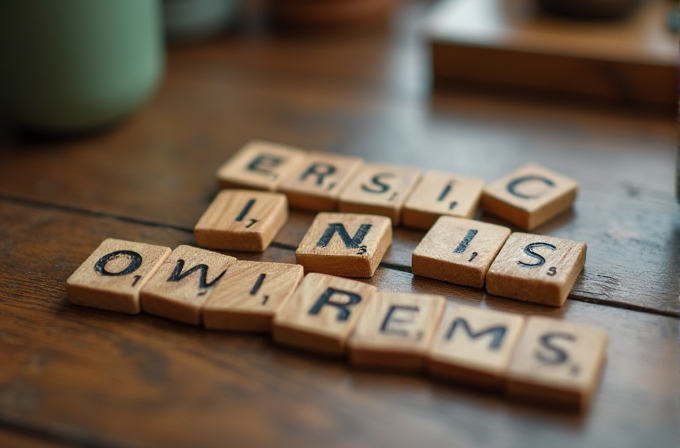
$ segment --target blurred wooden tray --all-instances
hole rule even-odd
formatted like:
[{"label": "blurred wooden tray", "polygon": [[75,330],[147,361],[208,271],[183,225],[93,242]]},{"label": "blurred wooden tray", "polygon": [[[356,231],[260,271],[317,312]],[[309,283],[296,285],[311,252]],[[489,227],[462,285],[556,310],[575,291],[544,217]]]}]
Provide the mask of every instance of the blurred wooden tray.
[{"label": "blurred wooden tray", "polygon": [[616,22],[584,22],[543,15],[532,0],[443,0],[433,8],[426,22],[426,32],[431,44],[433,71],[436,80],[517,88],[563,95],[580,95],[635,105],[650,104],[676,109],[677,103],[678,69],[678,37],[667,29],[667,15],[673,3],[656,0],[647,4],[628,20]]}]

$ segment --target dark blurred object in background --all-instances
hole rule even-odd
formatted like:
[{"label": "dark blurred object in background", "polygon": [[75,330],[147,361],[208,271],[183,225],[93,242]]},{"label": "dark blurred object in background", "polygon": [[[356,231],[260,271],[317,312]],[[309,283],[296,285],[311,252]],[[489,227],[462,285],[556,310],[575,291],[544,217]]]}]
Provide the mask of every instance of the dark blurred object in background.
[{"label": "dark blurred object in background", "polygon": [[638,9],[639,6],[647,0],[537,0],[541,7],[547,12],[559,15],[576,18],[599,20],[612,20],[621,19],[629,16]]},{"label": "dark blurred object in background", "polygon": [[126,0],[104,1],[78,0],[22,0],[18,1],[0,1],[0,107],[7,116],[23,127],[43,133],[72,135],[106,128],[126,118],[141,106],[155,90],[161,79],[164,65],[160,0]]},{"label": "dark blurred object in background", "polygon": [[241,0],[163,0],[166,38],[172,42],[194,42],[213,37],[225,31],[228,27],[234,21],[242,2]]},{"label": "dark blurred object in background", "polygon": [[316,29],[325,28],[353,28],[369,26],[386,21],[397,0],[270,0],[271,7],[276,20],[285,25]]}]

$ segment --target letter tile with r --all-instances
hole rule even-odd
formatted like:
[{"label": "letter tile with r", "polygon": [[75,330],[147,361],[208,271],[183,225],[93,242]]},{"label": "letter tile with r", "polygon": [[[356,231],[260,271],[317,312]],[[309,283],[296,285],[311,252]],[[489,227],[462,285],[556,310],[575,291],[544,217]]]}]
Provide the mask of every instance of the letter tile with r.
[{"label": "letter tile with r", "polygon": [[360,316],[377,291],[375,286],[353,280],[321,274],[312,273],[306,275],[294,295],[275,315],[273,327],[273,337],[275,342],[319,353],[337,356],[344,354],[347,342]]},{"label": "letter tile with r", "polygon": [[350,180],[356,175],[364,162],[361,158],[325,153],[310,153],[303,162],[280,186],[279,191],[287,196],[291,208],[297,208],[316,211],[336,211],[338,207],[338,197]]},{"label": "letter tile with r", "polygon": [[372,277],[392,241],[392,228],[389,218],[372,215],[341,213],[319,213],[314,220],[296,251],[296,262],[303,265],[308,272],[317,272],[348,277]]}]

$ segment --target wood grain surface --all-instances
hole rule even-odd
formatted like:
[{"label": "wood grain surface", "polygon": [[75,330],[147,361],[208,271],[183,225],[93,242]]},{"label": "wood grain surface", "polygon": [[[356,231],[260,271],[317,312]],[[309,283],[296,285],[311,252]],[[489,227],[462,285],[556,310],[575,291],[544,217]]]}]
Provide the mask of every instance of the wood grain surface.
[{"label": "wood grain surface", "polygon": [[[434,1],[414,0],[400,2],[388,27],[353,35],[310,36],[277,31],[263,18],[260,1],[247,2],[241,25],[231,34],[201,45],[170,49],[164,82],[156,96],[132,118],[107,132],[66,140],[23,135],[0,118],[0,446],[185,447],[250,446],[329,446],[594,447],[679,446],[678,297],[680,293],[680,219],[673,191],[676,131],[673,119],[643,111],[613,109],[597,104],[563,103],[539,98],[504,96],[491,92],[430,89],[427,50],[418,32],[419,20]],[[346,363],[275,346],[267,335],[210,331],[142,313],[131,316],[69,305],[64,282],[106,237],[170,247],[195,244],[192,229],[217,193],[215,171],[230,155],[255,138],[307,149],[482,178],[488,183],[531,161],[577,179],[580,193],[572,209],[531,232],[588,243],[588,260],[563,308],[553,308],[491,296],[479,288],[460,287],[410,273],[411,254],[426,232],[395,227],[392,244],[372,279],[363,280],[383,291],[444,295],[448,302],[532,316],[552,317],[605,330],[610,340],[602,380],[587,413],[567,414],[507,401],[499,396],[435,381],[424,376],[357,371]],[[242,260],[295,263],[295,250],[316,215],[294,210],[270,247],[263,253],[222,252]],[[474,219],[505,226],[502,221],[480,210]]]}]

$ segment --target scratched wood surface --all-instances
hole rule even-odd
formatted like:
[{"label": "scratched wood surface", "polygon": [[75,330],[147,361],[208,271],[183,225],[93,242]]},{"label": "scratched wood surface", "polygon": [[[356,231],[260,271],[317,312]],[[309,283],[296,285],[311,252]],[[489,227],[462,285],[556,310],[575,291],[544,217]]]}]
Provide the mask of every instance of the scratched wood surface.
[{"label": "scratched wood surface", "polygon": [[[112,131],[75,140],[54,140],[25,136],[0,121],[0,446],[223,446],[226,439],[234,445],[426,446],[678,446],[680,417],[678,359],[680,224],[673,192],[675,125],[669,118],[642,111],[614,110],[599,106],[455,90],[430,92],[427,53],[417,31],[418,18],[433,2],[413,0],[400,3],[388,28],[356,35],[313,37],[278,32],[250,11],[236,33],[206,44],[173,49],[169,55],[166,76],[160,91],[142,111]],[[588,243],[587,264],[564,308],[553,309],[485,295],[484,291],[412,276],[410,254],[425,233],[396,227],[393,242],[374,278],[366,281],[386,291],[443,294],[450,302],[533,315],[544,315],[600,327],[610,334],[610,347],[602,381],[590,410],[582,415],[563,414],[513,403],[493,394],[482,394],[420,377],[359,372],[342,363],[275,346],[267,336],[206,331],[149,315],[129,316],[73,306],[67,303],[63,282],[103,239],[110,237],[171,246],[194,243],[191,230],[217,191],[214,173],[223,161],[253,137],[310,149],[362,157],[371,161],[450,171],[491,181],[531,160],[577,179],[582,186],[573,210],[532,232]],[[294,252],[315,215],[295,210],[272,246],[264,254],[227,253],[243,259],[294,263]],[[480,211],[476,219],[504,224]]]}]

